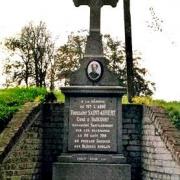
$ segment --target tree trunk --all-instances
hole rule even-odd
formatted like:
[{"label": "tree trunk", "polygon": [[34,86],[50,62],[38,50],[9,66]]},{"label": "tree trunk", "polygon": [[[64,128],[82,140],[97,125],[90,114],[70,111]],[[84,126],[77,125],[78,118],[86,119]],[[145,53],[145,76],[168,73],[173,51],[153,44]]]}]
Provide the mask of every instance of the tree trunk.
[{"label": "tree trunk", "polygon": [[52,65],[51,64],[50,77],[50,90],[53,91],[55,87],[54,83],[55,81],[55,73]]},{"label": "tree trunk", "polygon": [[28,86],[28,82],[29,74],[28,63],[24,64],[26,65],[25,76],[25,82],[27,88]]},{"label": "tree trunk", "polygon": [[36,52],[35,51],[34,58],[35,72],[35,77],[36,87],[39,87],[40,86],[39,81],[39,73],[38,60]]},{"label": "tree trunk", "polygon": [[124,0],[124,14],[125,32],[125,37],[126,53],[126,57],[127,75],[127,82],[128,100],[130,102],[132,102],[132,99],[134,95],[134,86],[133,79],[134,81],[133,68],[133,57],[132,46],[132,42],[131,25],[131,21],[130,4],[130,0]]}]

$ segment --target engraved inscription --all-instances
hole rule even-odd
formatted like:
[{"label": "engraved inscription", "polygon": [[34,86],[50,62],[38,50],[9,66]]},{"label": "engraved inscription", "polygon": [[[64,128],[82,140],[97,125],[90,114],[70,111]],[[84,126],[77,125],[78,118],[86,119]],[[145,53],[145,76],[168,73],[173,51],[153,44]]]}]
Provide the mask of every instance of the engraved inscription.
[{"label": "engraved inscription", "polygon": [[68,151],[92,151],[117,152],[116,134],[117,136],[116,129],[117,119],[116,98],[111,98],[89,97],[77,97],[79,98],[73,97],[70,101],[69,127],[68,144]]}]

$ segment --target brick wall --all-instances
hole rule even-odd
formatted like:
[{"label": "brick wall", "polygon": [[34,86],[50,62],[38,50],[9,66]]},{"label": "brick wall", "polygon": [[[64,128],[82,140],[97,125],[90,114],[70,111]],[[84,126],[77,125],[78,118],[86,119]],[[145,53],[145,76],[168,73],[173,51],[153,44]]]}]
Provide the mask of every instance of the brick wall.
[{"label": "brick wall", "polygon": [[131,170],[132,176],[131,174],[132,180],[140,180],[141,178],[141,134],[142,114],[143,110],[142,106],[138,105],[123,105],[122,112],[123,110],[123,144],[124,150],[123,152],[127,159],[127,163],[131,164]]},{"label": "brick wall", "polygon": [[29,175],[33,176],[33,171],[38,173],[38,168],[36,168],[42,164],[38,163],[33,163],[35,162],[34,158],[40,153],[39,150],[39,145],[38,138],[34,139],[35,133],[33,135],[31,131],[30,131],[33,119],[37,121],[41,119],[40,117],[41,117],[40,105],[35,103],[28,103],[18,112],[17,112],[6,128],[0,135],[0,158],[1,168],[0,179],[18,179],[21,175],[22,179],[25,179]]},{"label": "brick wall", "polygon": [[62,146],[62,132],[63,123],[62,125],[63,111],[63,105],[57,104],[47,104],[43,105],[35,104],[26,104],[23,109],[16,114],[13,118],[10,123],[1,135],[0,140],[0,156],[1,162],[0,175],[0,179],[3,180],[50,180],[52,175],[52,164],[56,159],[57,155],[61,154]]},{"label": "brick wall", "polygon": [[179,162],[180,147],[178,151],[178,147],[180,144],[180,135],[178,131],[172,125],[167,117],[166,112],[159,108],[151,107],[144,107],[144,114],[142,126],[142,163],[142,180],[180,180],[180,160]]},{"label": "brick wall", "polygon": [[[42,105],[35,103],[25,104],[24,108],[15,115],[6,128],[0,136],[0,180],[51,180],[52,174],[52,163],[56,161],[62,150],[63,124],[63,105],[56,103],[51,104],[51,103]],[[174,180],[180,180],[180,170],[179,159],[180,151],[178,151],[179,143],[179,135],[170,123],[165,112],[157,108],[144,107],[137,105],[123,105],[123,151],[128,163],[132,165],[132,180],[148,180],[152,179],[167,180],[169,179]]]},{"label": "brick wall", "polygon": [[42,162],[43,165],[42,170],[42,179],[45,180],[51,180],[52,176],[52,163],[56,161],[58,156],[61,154],[63,145],[62,143],[63,141],[63,110],[64,106],[65,105],[56,103],[54,104],[44,104],[43,107],[42,128],[43,126],[43,138],[42,136],[43,141],[43,145]]}]

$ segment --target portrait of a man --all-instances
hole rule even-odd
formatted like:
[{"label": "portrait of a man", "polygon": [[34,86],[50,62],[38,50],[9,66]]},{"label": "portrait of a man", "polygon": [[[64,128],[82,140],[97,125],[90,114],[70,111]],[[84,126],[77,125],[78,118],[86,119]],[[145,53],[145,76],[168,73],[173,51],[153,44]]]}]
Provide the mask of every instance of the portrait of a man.
[{"label": "portrait of a man", "polygon": [[92,61],[88,64],[87,71],[88,78],[93,81],[96,81],[101,77],[102,73],[101,65],[98,61],[94,60]]}]

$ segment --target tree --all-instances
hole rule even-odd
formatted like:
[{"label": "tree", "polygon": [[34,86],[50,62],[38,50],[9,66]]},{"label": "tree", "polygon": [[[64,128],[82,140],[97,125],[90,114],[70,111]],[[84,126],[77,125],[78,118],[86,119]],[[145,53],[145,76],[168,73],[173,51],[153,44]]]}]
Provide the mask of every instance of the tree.
[{"label": "tree", "polygon": [[10,63],[10,61],[9,58],[5,59],[6,63],[4,66],[3,71],[3,72],[6,76],[5,77],[5,83],[2,85],[5,86],[7,88],[12,85],[13,81],[13,76],[12,71],[13,65],[14,64]]},{"label": "tree", "polygon": [[[58,74],[60,78],[68,78],[71,72],[77,70],[79,67],[79,59],[82,59],[84,55],[85,50],[85,44],[86,40],[85,36],[77,34],[71,34],[68,39],[68,42],[66,43],[58,49],[55,60],[57,64],[58,69],[57,74]],[[105,56],[106,56],[109,61],[108,66],[109,70],[115,73],[118,77],[121,85],[125,87],[127,87],[127,70],[125,45],[120,41],[116,41],[109,35],[105,35],[103,39]],[[140,63],[141,59],[139,55],[140,54],[135,53],[133,60],[133,70],[134,78],[133,85],[134,83],[133,89],[135,90],[135,94],[133,95],[152,95],[153,93],[154,85],[155,84],[150,81],[146,80],[146,74],[148,73],[146,69],[141,67],[140,68]]]},{"label": "tree", "polygon": [[[104,40],[105,44],[105,52],[106,56],[109,61],[109,69],[115,73],[118,77],[122,86],[127,87],[127,69],[126,56],[126,52],[124,44],[122,42],[113,40],[110,36],[111,35],[106,35]],[[152,95],[154,90],[155,90],[155,85],[153,82],[146,80],[146,76],[148,72],[146,69],[141,67],[140,64],[141,58],[138,52],[134,52],[133,63],[133,77],[134,75],[133,82],[134,96],[138,96],[145,95],[151,96]]]},{"label": "tree", "polygon": [[50,63],[54,57],[54,44],[51,39],[51,36],[46,27],[45,23],[41,22],[37,25],[33,25],[35,24],[29,23],[27,26],[23,27],[19,35],[19,36],[6,39],[6,41],[5,45],[9,50],[13,51],[15,55],[19,54],[19,59],[14,63],[12,67],[14,66],[18,66],[20,70],[16,69],[19,71],[14,71],[14,81],[18,80],[21,82],[23,79],[28,87],[29,83],[29,79],[32,79],[38,88],[39,87],[46,86],[46,77],[48,68],[50,64]]},{"label": "tree", "polygon": [[[8,49],[14,51],[12,52],[15,52],[10,55],[11,57],[14,56],[14,62],[10,61],[4,67],[9,69],[9,74],[13,72],[12,78],[12,82],[17,82],[19,86],[24,79],[26,85],[27,87],[29,83],[29,79],[32,75],[32,63],[30,55],[30,49],[28,45],[26,44],[28,44],[25,39],[22,36],[18,39],[14,38],[10,38],[6,40],[5,45]],[[7,75],[7,72],[6,73]]]},{"label": "tree", "polygon": [[58,49],[56,53],[55,58],[54,68],[53,68],[56,72],[55,71],[56,77],[56,79],[60,78],[61,79],[66,78],[67,80],[70,74],[70,73],[76,70],[80,67],[79,60],[83,59],[85,50],[86,37],[81,34],[87,32],[85,31],[81,31],[76,34],[72,33],[68,36],[68,40],[66,44],[65,44],[59,48]]}]

